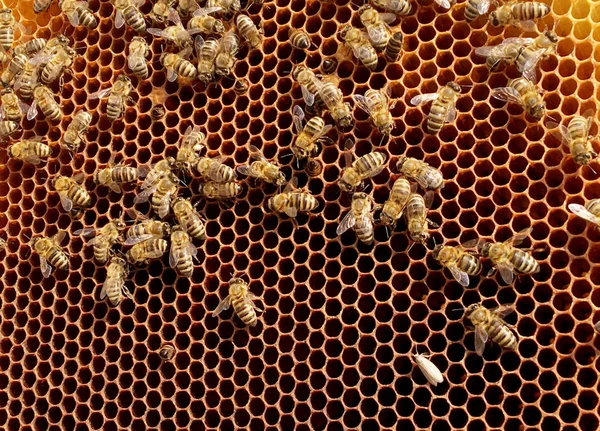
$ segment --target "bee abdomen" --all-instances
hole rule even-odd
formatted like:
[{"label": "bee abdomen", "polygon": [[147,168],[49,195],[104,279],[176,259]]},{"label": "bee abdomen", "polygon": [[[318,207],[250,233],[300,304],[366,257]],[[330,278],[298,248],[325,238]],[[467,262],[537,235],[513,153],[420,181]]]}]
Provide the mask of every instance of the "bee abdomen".
[{"label": "bee abdomen", "polygon": [[397,203],[405,203],[409,197],[411,193],[411,186],[409,181],[403,178],[400,178],[393,184],[389,199]]},{"label": "bee abdomen", "polygon": [[372,222],[368,219],[364,219],[362,220],[357,220],[355,227],[355,231],[358,239],[362,242],[368,245],[373,243],[374,237],[374,233],[373,226]]},{"label": "bee abdomen", "polygon": [[478,4],[478,0],[469,0],[466,5],[465,10],[465,18],[467,22],[471,22],[475,20],[480,15],[477,8]]},{"label": "bee abdomen", "polygon": [[177,269],[182,276],[190,277],[193,273],[194,266],[192,256],[189,254],[180,254],[179,260],[177,264]]},{"label": "bee abdomen", "polygon": [[143,16],[141,12],[137,10],[134,6],[128,6],[123,10],[123,15],[128,25],[129,25],[135,30],[139,32],[144,32],[146,29],[146,23]]},{"label": "bee abdomen", "polygon": [[588,201],[585,206],[585,207],[588,211],[596,216],[600,216],[600,199],[595,199]]},{"label": "bee abdomen", "polygon": [[402,51],[403,43],[403,34],[399,31],[392,34],[392,36],[388,42],[387,46],[385,50],[384,55],[388,61],[393,62],[397,61]]},{"label": "bee abdomen", "polygon": [[54,247],[50,251],[47,259],[50,264],[55,267],[62,270],[69,270],[69,260],[67,256],[63,251],[59,249]]},{"label": "bee abdomen", "polygon": [[80,186],[72,187],[69,192],[69,197],[73,202],[76,205],[80,207],[90,207],[92,199],[88,192]]},{"label": "bee abdomen", "polygon": [[588,134],[587,128],[588,128],[587,120],[582,117],[574,117],[570,122],[568,126],[568,132],[570,137],[572,141],[580,139],[584,139],[587,140]]},{"label": "bee abdomen", "polygon": [[5,27],[0,30],[0,45],[5,51],[9,51],[14,41],[14,31],[12,27]]},{"label": "bee abdomen", "polygon": [[475,276],[480,274],[482,270],[482,265],[479,259],[473,255],[467,254],[463,254],[459,263],[459,268],[469,275]]},{"label": "bee abdomen", "polygon": [[513,16],[520,20],[533,20],[541,18],[549,14],[550,10],[549,6],[543,3],[539,2],[525,2],[521,3],[515,3],[512,7]]},{"label": "bee abdomen", "polygon": [[59,104],[53,99],[49,97],[48,98],[40,101],[39,106],[42,112],[43,112],[47,119],[54,121],[59,120],[62,115]]},{"label": "bee abdomen", "polygon": [[94,256],[95,260],[99,263],[104,263],[108,260],[110,244],[106,241],[103,242],[99,244],[94,244]]},{"label": "bee abdomen", "polygon": [[512,350],[516,348],[517,344],[517,340],[515,335],[502,323],[494,320],[486,328],[490,338],[495,342],[501,347]]},{"label": "bee abdomen", "polygon": [[89,11],[84,9],[85,10],[80,10],[79,15],[79,23],[84,26],[91,29],[91,28],[95,28],[97,25],[97,21],[94,15]]},{"label": "bee abdomen", "polygon": [[304,193],[293,193],[290,198],[290,206],[294,207],[299,211],[305,212],[309,212],[317,208],[319,204],[317,200],[314,196]]},{"label": "bee abdomen", "polygon": [[444,123],[446,117],[447,111],[447,107],[444,103],[443,105],[439,100],[435,100],[432,104],[428,118],[427,126],[428,130],[431,134],[437,134],[441,129]]},{"label": "bee abdomen", "polygon": [[325,125],[324,121],[322,118],[318,117],[312,117],[306,124],[304,128],[304,130],[309,136],[313,136],[317,134]]},{"label": "bee abdomen", "polygon": [[131,182],[136,180],[138,176],[138,169],[131,167],[122,166],[120,167],[116,167],[112,169],[111,174],[111,178],[114,182],[121,183]]},{"label": "bee abdomen", "polygon": [[252,305],[248,304],[243,298],[232,298],[232,306],[236,313],[243,323],[249,326],[256,326],[257,322],[257,316],[255,311]]},{"label": "bee abdomen", "polygon": [[526,252],[518,249],[513,249],[512,255],[510,260],[516,270],[524,274],[530,274],[539,272],[540,269],[539,264],[533,257]]},{"label": "bee abdomen", "polygon": [[107,104],[107,116],[110,121],[114,121],[121,115],[122,111],[123,102],[120,96],[115,95],[111,94],[108,99]]},{"label": "bee abdomen", "polygon": [[358,171],[362,174],[367,172],[371,170],[384,164],[386,160],[385,154],[378,152],[371,152],[361,157],[355,161],[356,167]]}]

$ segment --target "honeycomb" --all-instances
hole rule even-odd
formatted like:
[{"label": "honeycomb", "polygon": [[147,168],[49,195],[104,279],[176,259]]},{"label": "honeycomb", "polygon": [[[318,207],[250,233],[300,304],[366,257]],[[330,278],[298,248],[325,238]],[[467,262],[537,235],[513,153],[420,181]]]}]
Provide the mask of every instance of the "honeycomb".
[{"label": "honeycomb", "polygon": [[[111,2],[90,0],[89,6],[99,20],[98,29],[72,28],[54,2],[46,14],[34,15],[31,2],[4,1],[38,38],[67,34],[81,54],[61,93],[64,118],[58,126],[39,119],[23,122],[23,136],[45,135],[54,146],[54,156],[38,167],[8,159],[5,151],[0,153],[0,228],[9,242],[1,257],[0,427],[9,430],[48,429],[160,429],[164,430],[237,429],[335,430],[348,429],[485,429],[598,430],[598,341],[592,326],[600,317],[600,294],[591,290],[600,283],[598,231],[569,213],[566,205],[600,197],[596,174],[588,168],[579,169],[545,123],[531,123],[521,108],[492,99],[490,91],[518,75],[512,67],[491,75],[473,49],[521,34],[517,28],[489,28],[482,17],[469,26],[464,19],[465,0],[444,11],[431,0],[422,0],[413,15],[401,19],[405,53],[395,65],[381,61],[373,74],[344,53],[336,34],[345,22],[360,26],[352,1],[276,0],[249,9],[253,21],[265,24],[263,51],[241,50],[233,75],[249,80],[248,94],[235,95],[233,79],[223,79],[215,86],[170,84],[158,60],[164,42],[154,39],[151,76],[143,82],[133,77],[135,102],[114,125],[105,118],[105,101],[88,100],[88,94],[109,86],[124,69],[131,28],[115,29]],[[420,158],[441,170],[446,181],[429,214],[441,227],[432,234],[437,242],[461,242],[477,237],[500,241],[527,227],[534,228],[528,245],[545,247],[537,255],[542,271],[506,286],[496,278],[476,277],[463,289],[420,244],[410,248],[403,221],[391,235],[377,226],[374,246],[359,245],[351,231],[337,238],[335,228],[351,202],[335,184],[344,163],[343,141],[351,136],[357,156],[369,152],[382,141],[363,111],[355,109],[356,127],[349,133],[331,133],[337,144],[324,147],[319,158],[323,169],[309,175],[287,156],[293,135],[291,107],[303,103],[300,90],[289,75],[294,64],[303,63],[316,70],[330,56],[340,60],[336,71],[345,97],[392,83],[396,129],[380,149],[392,158],[388,168],[371,181],[373,197],[382,204],[396,175],[394,165],[400,154]],[[90,176],[115,154],[134,165],[148,164],[176,154],[176,145],[189,125],[197,125],[207,132],[210,155],[224,154],[232,166],[247,162],[250,143],[281,162],[288,179],[293,175],[320,200],[319,214],[298,217],[297,229],[290,219],[265,212],[265,202],[277,189],[247,182],[242,196],[228,209],[210,201],[199,208],[207,216],[207,240],[200,245],[199,262],[191,279],[177,277],[166,257],[130,274],[127,284],[136,297],[115,308],[97,298],[107,270],[94,264],[92,248],[72,232],[83,226],[101,226],[134,205],[135,186],[120,195],[94,186]],[[600,1],[557,0],[537,28],[552,27],[561,38],[557,54],[541,62],[540,79],[550,116],[563,122],[597,105],[600,75]],[[473,332],[465,326],[460,308],[481,300],[487,307],[513,302],[517,311],[508,317],[520,339],[517,351],[508,352],[488,343],[483,359],[474,352]],[[417,93],[432,92],[452,79],[467,87],[457,105],[459,117],[436,137],[425,132],[426,110],[407,105]],[[263,309],[257,327],[248,329],[229,311],[214,319],[210,314],[225,295],[231,274],[245,274]],[[32,235],[52,235],[59,230],[68,231],[72,270],[43,279],[28,243]],[[56,173],[85,172],[95,205],[79,222],[63,211],[48,179]],[[81,107],[95,113],[86,147],[72,158],[56,144],[73,114]],[[431,388],[409,356],[419,348],[444,372],[445,383]],[[316,47],[306,53],[292,49],[286,38],[290,27],[306,29]],[[162,362],[157,351],[166,342],[176,348],[173,360]],[[167,115],[157,121],[151,117],[154,105],[163,104]],[[197,183],[181,192],[197,199]],[[152,5],[147,1],[140,10],[149,14]]]}]

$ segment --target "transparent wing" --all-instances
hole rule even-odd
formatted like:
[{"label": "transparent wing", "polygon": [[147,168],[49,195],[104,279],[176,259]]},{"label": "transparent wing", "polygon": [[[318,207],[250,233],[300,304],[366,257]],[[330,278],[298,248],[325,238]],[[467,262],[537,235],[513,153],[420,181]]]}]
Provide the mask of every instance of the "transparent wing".
[{"label": "transparent wing", "polygon": [[475,49],[475,54],[482,57],[495,56],[495,57],[500,56],[501,56],[503,52],[501,46],[483,46]]},{"label": "transparent wing", "polygon": [[497,268],[501,276],[505,283],[509,284],[513,284],[512,283],[514,279],[514,274],[513,267],[510,263],[506,262],[503,262],[499,264],[498,263]]},{"label": "transparent wing", "polygon": [[58,244],[62,243],[62,242],[66,236],[66,232],[64,231],[60,231],[52,237],[53,241],[58,245]]},{"label": "transparent wing", "polygon": [[73,208],[73,204],[72,200],[70,200],[64,192],[59,192],[59,195],[61,203],[65,211],[71,211]]},{"label": "transparent wing", "polygon": [[268,162],[268,161],[257,147],[251,144],[249,147],[251,158],[253,158],[264,162]]},{"label": "transparent wing", "polygon": [[368,28],[367,32],[370,40],[374,43],[380,42],[381,41],[386,39],[387,33],[384,28],[380,27],[376,27],[374,26]]},{"label": "transparent wing", "polygon": [[172,244],[171,245],[169,257],[169,264],[171,268],[172,268],[176,267],[178,262],[179,262],[181,253],[180,252],[177,247]]},{"label": "transparent wing", "polygon": [[333,128],[333,125],[325,125],[324,127],[311,137],[311,142],[314,142],[320,139],[326,134]]},{"label": "transparent wing", "polygon": [[161,198],[160,202],[160,206],[158,212],[159,217],[162,218],[166,217],[169,212],[170,208],[170,203],[172,195],[171,193],[167,193]]},{"label": "transparent wing", "polygon": [[134,55],[129,55],[127,60],[128,62],[128,66],[131,70],[135,70],[136,69],[138,65],[145,63],[145,62],[143,58],[140,54],[132,54]]},{"label": "transparent wing", "polygon": [[35,100],[34,100],[31,105],[27,113],[27,119],[30,120],[31,120],[36,117],[38,112],[37,108],[37,104]]},{"label": "transparent wing", "polygon": [[176,25],[182,25],[182,22],[179,15],[175,9],[171,8],[170,7],[168,15],[168,19]]},{"label": "transparent wing", "polygon": [[418,95],[414,97],[410,100],[410,104],[414,106],[417,106],[424,103],[435,100],[439,97],[439,93],[426,93],[428,94]]},{"label": "transparent wing", "polygon": [[466,249],[471,249],[477,247],[478,244],[480,240],[478,239],[474,239],[464,242],[462,245],[462,247]]},{"label": "transparent wing", "polygon": [[308,106],[312,106],[314,103],[315,99],[315,95],[310,92],[306,86],[302,85],[301,87],[302,95],[304,100]]},{"label": "transparent wing", "polygon": [[249,165],[241,165],[243,166],[239,166],[236,168],[239,173],[250,177],[254,177],[256,178],[260,176],[260,173],[258,172]]},{"label": "transparent wing", "polygon": [[448,268],[452,274],[455,280],[459,282],[462,286],[468,287],[469,283],[469,278],[468,274],[458,268],[459,267],[453,266],[448,267]]},{"label": "transparent wing", "polygon": [[107,295],[107,290],[106,286],[108,282],[109,281],[105,281],[104,285],[103,285],[99,296],[101,300],[104,300]]},{"label": "transparent wing", "polygon": [[446,116],[444,122],[447,123],[453,122],[456,118],[457,114],[457,111],[455,106],[450,106],[447,111]]},{"label": "transparent wing", "polygon": [[536,25],[535,25],[534,21],[530,20],[525,20],[527,21],[519,21],[516,25],[520,27],[524,30],[529,31],[536,31],[537,29]]},{"label": "transparent wing", "polygon": [[428,189],[429,187],[428,180],[427,182],[427,177],[425,173],[423,173],[418,175],[413,178],[423,189]]},{"label": "transparent wing", "polygon": [[505,242],[505,243],[510,245],[517,246],[522,243],[522,241],[528,237],[532,231],[534,229],[530,228],[526,228],[516,234]]},{"label": "transparent wing", "polygon": [[568,207],[570,211],[587,221],[591,222],[599,226],[600,226],[600,219],[587,210],[584,206],[577,204],[569,204]]},{"label": "transparent wing", "polygon": [[499,100],[512,102],[516,103],[521,104],[520,94],[512,87],[499,87],[501,88],[496,88],[492,90],[492,96]]},{"label": "transparent wing", "polygon": [[297,215],[297,208],[294,206],[288,206],[284,209],[284,213],[289,216],[287,217],[295,218]]},{"label": "transparent wing", "polygon": [[353,95],[352,97],[356,104],[364,111],[370,114],[371,114],[373,108],[372,104],[369,99],[361,95]]},{"label": "transparent wing", "polygon": [[336,230],[336,233],[338,236],[341,235],[348,230],[354,227],[356,223],[356,218],[355,218],[352,210],[350,210],[342,220]]},{"label": "transparent wing", "polygon": [[442,8],[446,9],[450,9],[451,5],[449,1],[450,0],[435,0],[437,4],[441,6]]},{"label": "transparent wing", "polygon": [[107,88],[93,93],[88,96],[88,99],[91,100],[103,98],[111,92],[111,88]]},{"label": "transparent wing", "polygon": [[354,48],[353,49],[354,54],[357,58],[361,60],[369,58],[371,55],[373,49],[369,44],[369,47],[362,46]]},{"label": "transparent wing", "polygon": [[[535,80],[535,68],[536,66],[543,56],[545,50],[537,50],[518,70],[524,74],[524,77],[527,72],[531,73],[532,69],[534,73],[533,77]],[[532,80],[527,77],[530,81]]]},{"label": "transparent wing", "polygon": [[173,82],[176,81],[178,76],[175,70],[174,69],[169,67],[168,69],[167,67],[167,78],[169,82]]},{"label": "transparent wing", "polygon": [[475,329],[475,348],[478,355],[483,356],[485,345],[488,339],[488,335],[483,328],[477,327]]},{"label": "transparent wing", "polygon": [[116,193],[122,193],[122,189],[120,187],[117,183],[112,182],[108,185],[111,190]]},{"label": "transparent wing", "polygon": [[216,317],[218,315],[223,311],[228,310],[231,304],[231,298],[228,296],[220,302],[218,306],[212,314],[212,317]]},{"label": "transparent wing", "polygon": [[195,258],[198,254],[198,250],[191,242],[187,244],[187,252]]},{"label": "transparent wing", "polygon": [[397,18],[395,14],[391,13],[379,13],[379,16],[382,21],[387,24],[389,24],[393,23],[396,19]]},{"label": "transparent wing", "polygon": [[297,188],[298,180],[296,177],[292,177],[289,182],[286,186],[283,191],[283,193],[288,193],[292,191],[296,188]]},{"label": "transparent wing", "polygon": [[121,28],[125,23],[125,19],[121,11],[119,10],[117,10],[115,16],[115,27],[117,28]]},{"label": "transparent wing", "polygon": [[150,34],[157,37],[162,37],[166,39],[170,39],[169,34],[162,30],[157,28],[147,28],[146,32],[147,31]]},{"label": "transparent wing", "polygon": [[134,236],[128,237],[124,243],[124,245],[129,246],[131,246],[147,240],[153,238],[153,236],[149,234],[145,234],[145,235]]},{"label": "transparent wing", "polygon": [[65,14],[71,24],[71,25],[75,26],[75,27],[79,25],[79,15],[77,10],[66,11]]},{"label": "transparent wing", "polygon": [[478,13],[481,15],[482,15],[486,14],[489,9],[490,3],[491,5],[491,0],[481,0],[477,6]]},{"label": "transparent wing", "polygon": [[514,44],[520,46],[528,46],[535,42],[535,39],[531,38],[510,37],[512,38],[507,38],[503,40],[500,46],[505,46],[509,44]]},{"label": "transparent wing", "polygon": [[204,38],[203,40],[202,36],[199,35],[195,37],[194,44],[197,56],[201,56],[200,55],[201,50],[205,43]]},{"label": "transparent wing", "polygon": [[303,128],[302,122],[305,116],[304,112],[300,106],[296,105],[293,109],[293,121],[296,129],[296,133],[298,134],[302,132]]},{"label": "transparent wing", "polygon": [[501,305],[501,306],[494,308],[491,312],[501,319],[502,319],[516,310],[514,308],[512,305]]},{"label": "transparent wing", "polygon": [[194,11],[193,15],[196,16],[206,16],[217,12],[222,10],[222,8],[220,7],[210,7],[206,8],[200,8]]},{"label": "transparent wing", "polygon": [[73,234],[76,235],[81,235],[85,237],[89,237],[94,235],[96,234],[96,230],[93,228],[82,228],[84,229],[79,229],[74,231]]},{"label": "transparent wing", "polygon": [[50,275],[52,271],[52,267],[43,256],[39,255],[40,261],[40,266],[42,274],[44,278],[48,278]]},{"label": "transparent wing", "polygon": [[37,165],[41,163],[41,159],[36,154],[30,153],[28,154],[24,154],[22,158],[23,160],[24,161],[30,163],[34,165]]}]

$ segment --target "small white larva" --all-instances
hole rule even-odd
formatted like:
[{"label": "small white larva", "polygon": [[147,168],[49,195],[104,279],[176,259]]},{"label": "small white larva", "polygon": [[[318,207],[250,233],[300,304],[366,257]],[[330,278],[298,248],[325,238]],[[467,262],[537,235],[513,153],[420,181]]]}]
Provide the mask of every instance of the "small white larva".
[{"label": "small white larva", "polygon": [[434,386],[438,384],[443,382],[443,376],[440,370],[429,360],[420,354],[413,354],[414,359],[419,368],[429,383]]}]

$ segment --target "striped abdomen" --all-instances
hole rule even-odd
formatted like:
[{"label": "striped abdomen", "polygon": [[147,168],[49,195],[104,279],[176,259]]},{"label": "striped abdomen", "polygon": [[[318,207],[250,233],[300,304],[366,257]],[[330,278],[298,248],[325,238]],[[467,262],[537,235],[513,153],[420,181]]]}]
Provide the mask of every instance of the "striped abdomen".
[{"label": "striped abdomen", "polygon": [[38,104],[41,110],[44,114],[48,120],[57,121],[62,117],[62,113],[60,109],[60,106],[52,96],[48,94],[43,96],[38,100]]},{"label": "striped abdomen", "polygon": [[381,166],[385,163],[386,159],[385,153],[378,152],[371,152],[357,159],[352,165],[359,173],[363,176],[368,173]]},{"label": "striped abdomen", "polygon": [[472,255],[467,253],[463,253],[458,264],[459,269],[470,275],[479,275],[482,270],[482,266],[480,260],[476,257]]},{"label": "striped abdomen", "polygon": [[2,47],[5,51],[9,51],[14,41],[14,30],[12,26],[3,26],[0,30],[0,47]]},{"label": "striped abdomen", "polygon": [[467,22],[471,22],[478,18],[480,15],[478,9],[479,4],[482,0],[468,0],[468,1],[465,8],[465,18]]},{"label": "striped abdomen", "polygon": [[135,30],[139,32],[144,32],[146,29],[146,23],[142,14],[137,8],[132,5],[128,5],[122,12],[123,15],[128,25],[132,27]]},{"label": "striped abdomen", "polygon": [[110,121],[114,121],[121,116],[123,110],[124,104],[124,98],[121,96],[123,95],[111,93],[108,98],[107,103],[107,116]]},{"label": "striped abdomen", "polygon": [[524,274],[531,274],[539,272],[540,268],[538,262],[528,253],[522,250],[513,248],[511,251],[510,260],[511,264],[513,265],[514,269]]},{"label": "striped abdomen", "polygon": [[511,10],[514,18],[520,21],[531,20],[535,20],[543,17],[549,14],[550,10],[549,6],[543,3],[539,2],[523,2],[512,5]]},{"label": "striped abdomen", "polygon": [[64,270],[69,270],[69,260],[65,252],[61,250],[58,246],[53,245],[48,252],[46,258],[49,263],[56,268]]},{"label": "striped abdomen", "polygon": [[131,182],[135,181],[138,177],[139,173],[137,168],[124,166],[119,166],[111,169],[111,178],[113,182],[120,183],[124,183]]},{"label": "striped abdomen", "polygon": [[588,120],[586,118],[579,116],[575,116],[569,123],[567,128],[571,142],[579,140],[588,140],[589,124]]},{"label": "striped abdomen", "polygon": [[483,328],[488,335],[491,340],[495,342],[501,347],[512,350],[516,349],[517,343],[517,339],[513,332],[508,329],[506,325],[496,319],[492,319],[489,323],[485,324]]},{"label": "striped abdomen", "polygon": [[325,123],[323,119],[319,117],[312,117],[306,124],[303,130],[303,131],[308,137],[312,137],[316,135],[324,128],[325,124]]},{"label": "striped abdomen", "polygon": [[[186,232],[193,237],[200,240],[204,240],[206,237],[206,227],[204,223],[200,217],[194,213],[183,216],[179,222],[183,225],[187,227]],[[185,223],[182,222],[185,220]]]},{"label": "striped abdomen", "polygon": [[166,234],[163,228],[164,224],[160,222],[153,220],[149,220],[136,224],[126,231],[126,238],[137,237],[144,235],[151,235],[157,238],[162,238]]},{"label": "striped abdomen", "polygon": [[596,216],[600,216],[600,199],[595,199],[588,201],[585,206],[586,209],[591,213]]},{"label": "striped abdomen", "polygon": [[236,296],[231,296],[231,302],[232,306],[237,315],[242,321],[245,324],[249,326],[256,326],[257,322],[257,317],[256,313],[252,304],[251,304],[242,297]]},{"label": "striped abdomen", "polygon": [[185,59],[178,56],[178,57],[174,62],[172,67],[175,72],[179,76],[185,78],[195,78],[197,73],[196,67],[192,63]]},{"label": "striped abdomen", "polygon": [[319,204],[316,198],[310,194],[299,192],[291,192],[288,202],[289,206],[296,208],[297,211],[302,212],[309,212],[317,208]]},{"label": "striped abdomen", "polygon": [[385,57],[388,61],[393,62],[397,61],[402,51],[403,45],[403,34],[399,31],[392,34],[392,37],[390,39],[384,52]]},{"label": "striped abdomen", "polygon": [[341,103],[343,98],[343,94],[336,85],[330,82],[325,82],[320,90],[320,94],[321,98],[327,107],[330,109],[334,108],[337,104]]},{"label": "striped abdomen", "polygon": [[385,0],[373,0],[373,4],[376,6],[391,12],[393,12],[399,15],[408,15],[412,13],[412,8],[411,4],[409,0],[397,0],[396,2],[392,2]]},{"label": "striped abdomen", "polygon": [[219,183],[212,181],[210,181],[203,184],[201,191],[204,197],[211,199],[227,199],[236,197],[242,190],[241,186],[235,182],[229,182]]},{"label": "striped abdomen", "polygon": [[[102,241],[98,241],[94,243],[94,256],[95,260],[99,263],[104,263],[108,260],[110,247],[114,244],[106,239]],[[110,298],[110,293],[109,296]]]},{"label": "striped abdomen", "polygon": [[89,11],[90,10],[80,8],[78,11],[79,15],[79,24],[91,29],[91,28],[95,28],[97,25],[97,21],[93,14]]},{"label": "striped abdomen", "polygon": [[362,217],[357,219],[354,228],[356,234],[358,239],[362,242],[368,245],[373,243],[374,237],[374,232],[373,225],[372,221],[370,217]]},{"label": "striped abdomen", "polygon": [[437,134],[441,129],[445,122],[449,108],[449,103],[442,100],[439,98],[434,100],[431,106],[430,112],[428,116],[428,120],[427,125],[428,131],[432,134]]},{"label": "striped abdomen", "polygon": [[78,184],[72,184],[67,191],[67,196],[73,203],[76,206],[85,208],[91,206],[92,199],[88,192],[84,188]]},{"label": "striped abdomen", "polygon": [[409,181],[403,178],[399,178],[393,185],[392,189],[390,193],[389,200],[399,204],[405,205],[410,197],[411,191],[411,185]]}]

